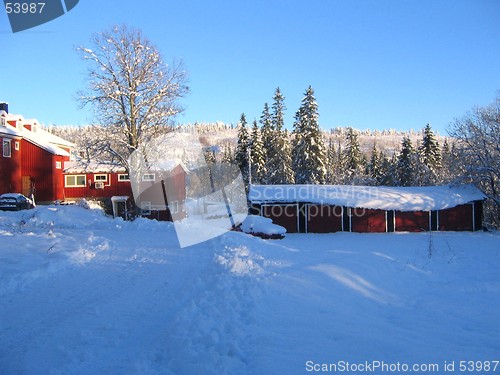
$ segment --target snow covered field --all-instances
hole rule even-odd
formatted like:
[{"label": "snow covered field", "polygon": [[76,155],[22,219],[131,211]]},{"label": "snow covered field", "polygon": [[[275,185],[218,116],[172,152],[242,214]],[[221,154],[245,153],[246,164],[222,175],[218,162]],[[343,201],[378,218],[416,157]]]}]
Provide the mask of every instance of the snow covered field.
[{"label": "snow covered field", "polygon": [[483,361],[463,364],[485,368],[490,360],[489,371],[473,373],[500,373],[500,364],[492,370],[500,355],[500,235],[496,233],[424,233],[289,235],[283,240],[268,241],[245,234],[232,232],[196,246],[180,249],[172,224],[143,220],[128,222],[106,218],[99,210],[88,210],[75,206],[51,206],[28,211],[0,213],[0,374],[301,374],[325,372],[348,362],[349,373],[382,373],[375,365],[400,366],[394,373],[402,373],[405,365],[420,373],[454,373],[444,369],[454,364],[457,375],[462,361]]}]

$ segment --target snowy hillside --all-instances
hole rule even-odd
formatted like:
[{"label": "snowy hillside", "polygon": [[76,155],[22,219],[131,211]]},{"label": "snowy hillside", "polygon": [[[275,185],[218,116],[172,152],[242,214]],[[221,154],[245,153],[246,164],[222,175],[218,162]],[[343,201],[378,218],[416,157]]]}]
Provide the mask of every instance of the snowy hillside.
[{"label": "snowy hillside", "polygon": [[[393,129],[372,131],[367,129],[363,130],[356,129],[358,136],[361,149],[366,155],[370,154],[374,144],[376,144],[379,150],[384,152],[389,156],[393,154],[396,150],[400,150],[403,137],[408,137],[415,144],[419,144],[422,138],[422,131],[398,131]],[[186,124],[179,125],[177,131],[182,131],[188,133],[193,133],[197,132],[207,144],[222,146],[230,145],[233,150],[237,142],[237,124],[226,124],[218,121],[218,123]],[[91,132],[90,127],[58,126],[54,126],[49,129],[51,132],[80,145],[82,133]],[[337,127],[323,132],[326,142],[331,139],[336,148],[340,143],[344,148],[346,136],[347,127]],[[443,135],[437,135],[438,142],[442,145],[446,138],[451,139]]]},{"label": "snowy hillside", "polygon": [[444,366],[453,364],[457,373],[462,361],[479,361],[467,366],[489,366],[489,374],[500,359],[500,275],[500,238],[498,233],[366,234],[343,233],[319,235],[305,234],[287,235],[284,240],[267,241],[243,233],[231,232],[205,243],[180,250],[172,224],[139,219],[132,223],[106,217],[99,211],[67,206],[51,206],[13,213],[0,212],[0,369],[1,375],[22,374],[299,374],[316,373],[328,366],[350,363],[350,373],[364,365],[421,366],[435,365],[433,374],[446,374]]}]

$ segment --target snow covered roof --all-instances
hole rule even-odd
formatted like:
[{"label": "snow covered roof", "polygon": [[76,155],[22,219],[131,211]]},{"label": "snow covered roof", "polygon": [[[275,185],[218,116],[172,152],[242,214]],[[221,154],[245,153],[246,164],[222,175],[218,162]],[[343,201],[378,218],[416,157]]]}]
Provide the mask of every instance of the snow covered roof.
[{"label": "snow covered roof", "polygon": [[5,126],[0,126],[0,134],[14,136],[18,137],[22,137],[22,132],[13,127],[8,124]]},{"label": "snow covered roof", "polygon": [[[0,126],[0,134],[4,134],[23,138],[45,150],[55,155],[66,156],[70,156],[69,152],[59,146],[70,148],[74,147],[74,144],[48,132],[38,125],[38,123],[36,119],[25,120],[21,115],[7,114],[6,111],[3,115],[7,121],[21,121],[21,126],[15,127],[8,123],[4,126]],[[25,125],[31,125],[31,129],[26,128]]]},{"label": "snow covered roof", "polygon": [[325,204],[359,208],[406,211],[425,211],[446,209],[486,198],[484,194],[473,186],[441,186],[407,187],[365,186],[335,185],[251,185],[249,193],[249,200],[253,203],[274,203],[297,202]]},{"label": "snow covered roof", "polygon": [[39,140],[43,140],[46,142],[65,147],[72,148],[76,145],[75,144],[60,137],[47,131],[38,125],[37,119],[30,119],[25,121],[28,124],[36,124],[36,131],[30,131],[26,129],[23,133],[30,134],[36,134],[36,138]]},{"label": "snow covered roof", "polygon": [[125,173],[126,171],[124,167],[118,164],[108,163],[102,163],[93,161],[87,162],[81,160],[77,161],[66,161],[64,164],[64,173],[74,174],[75,173],[118,173],[120,172]]}]

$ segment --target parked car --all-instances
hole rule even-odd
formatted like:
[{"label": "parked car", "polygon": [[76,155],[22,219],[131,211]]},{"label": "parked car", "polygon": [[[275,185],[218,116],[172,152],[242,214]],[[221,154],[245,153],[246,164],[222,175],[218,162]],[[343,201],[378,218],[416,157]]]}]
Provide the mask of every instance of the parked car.
[{"label": "parked car", "polygon": [[11,210],[15,211],[34,208],[33,202],[28,198],[22,194],[18,193],[6,193],[1,195],[0,196],[0,210]]}]

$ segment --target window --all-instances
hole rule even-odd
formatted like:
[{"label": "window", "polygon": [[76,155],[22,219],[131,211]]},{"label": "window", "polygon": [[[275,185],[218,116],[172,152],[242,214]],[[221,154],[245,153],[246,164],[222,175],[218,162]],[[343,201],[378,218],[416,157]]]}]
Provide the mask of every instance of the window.
[{"label": "window", "polygon": [[86,175],[69,175],[65,176],[65,187],[85,187],[86,185]]},{"label": "window", "polygon": [[56,169],[62,169],[62,165],[61,161],[56,161]]},{"label": "window", "polygon": [[141,211],[142,215],[150,215],[151,213],[151,202],[141,202]]},{"label": "window", "polygon": [[15,150],[18,151],[19,151],[20,147],[20,144],[17,140],[15,143]]},{"label": "window", "polygon": [[129,175],[127,174],[118,174],[118,181],[121,182],[126,182],[130,181]]},{"label": "window", "polygon": [[6,125],[6,121],[5,117],[1,116],[3,117],[0,117],[0,125],[5,127]]},{"label": "window", "polygon": [[107,174],[96,174],[94,177],[94,181],[97,182],[107,182],[108,178],[107,179]]},{"label": "window", "polygon": [[155,175],[153,174],[144,174],[142,177],[142,181],[153,181],[154,183],[155,179]]},{"label": "window", "polygon": [[169,202],[168,207],[171,213],[171,214],[175,214],[179,212],[179,202],[177,201],[171,201],[173,202]]},{"label": "window", "polygon": [[11,140],[9,139],[3,139],[3,157],[7,157],[10,158],[11,156]]}]

